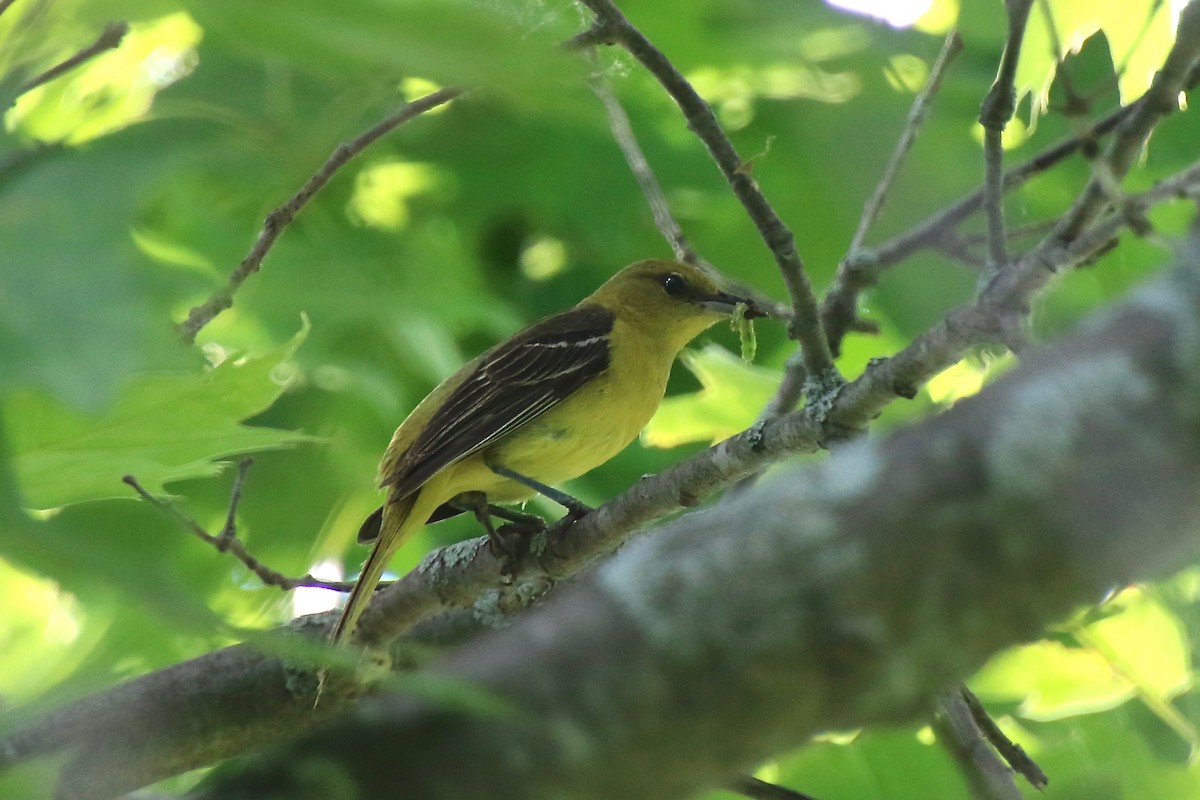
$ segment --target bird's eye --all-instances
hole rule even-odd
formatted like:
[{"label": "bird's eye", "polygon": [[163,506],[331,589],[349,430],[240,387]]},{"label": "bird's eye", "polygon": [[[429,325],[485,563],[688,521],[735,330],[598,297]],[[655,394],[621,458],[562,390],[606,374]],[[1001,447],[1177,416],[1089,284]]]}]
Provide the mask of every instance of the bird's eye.
[{"label": "bird's eye", "polygon": [[684,295],[687,288],[687,283],[683,277],[676,273],[672,273],[662,278],[662,285],[667,294],[676,297]]}]

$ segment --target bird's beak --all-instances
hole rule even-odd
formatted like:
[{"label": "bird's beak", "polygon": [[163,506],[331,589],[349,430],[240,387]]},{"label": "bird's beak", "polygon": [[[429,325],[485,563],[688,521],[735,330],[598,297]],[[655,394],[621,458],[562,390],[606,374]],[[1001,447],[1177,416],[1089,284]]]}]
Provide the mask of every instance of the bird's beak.
[{"label": "bird's beak", "polygon": [[767,317],[768,313],[750,299],[723,292],[701,297],[699,305],[706,310],[725,315],[732,315],[737,304],[743,304],[747,307],[744,316],[748,319]]}]

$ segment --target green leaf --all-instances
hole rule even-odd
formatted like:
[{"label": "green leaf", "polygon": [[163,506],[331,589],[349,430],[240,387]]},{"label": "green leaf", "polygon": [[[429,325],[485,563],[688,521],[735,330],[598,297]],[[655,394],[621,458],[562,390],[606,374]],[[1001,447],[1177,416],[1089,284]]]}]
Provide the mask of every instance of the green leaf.
[{"label": "green leaf", "polygon": [[[1120,71],[1119,84],[1122,103],[1127,103],[1144,93],[1174,39],[1173,21],[1169,3],[1158,0],[1056,0],[1050,3],[1036,3],[1030,16],[1016,77],[1018,96],[1033,91],[1039,108],[1044,108],[1055,72],[1055,44],[1058,44],[1058,56],[1063,57],[1082,46],[1083,42],[1097,32],[1103,32],[1108,42],[1114,67]],[[1047,18],[1046,8],[1053,15],[1053,27]]]},{"label": "green leaf", "polygon": [[984,699],[1020,700],[1020,713],[1028,719],[1047,720],[1112,708],[1137,695],[1162,717],[1174,717],[1166,700],[1186,688],[1191,680],[1187,641],[1178,619],[1152,596],[1131,588],[1109,603],[1119,610],[1103,619],[1077,628],[1073,633],[1083,647],[1069,647],[1059,642],[1045,641],[1012,649],[994,659],[970,682],[973,689]]},{"label": "green leaf", "polygon": [[578,31],[579,16],[542,6],[509,8],[507,4],[481,4],[464,0],[409,0],[405,2],[375,0],[335,6],[322,0],[276,0],[254,3],[206,0],[189,4],[189,9],[214,39],[279,59],[322,75],[339,76],[344,74],[426,78],[445,85],[502,87],[511,101],[537,96],[537,106],[578,95],[575,80],[581,73],[581,63],[557,46]]},{"label": "green leaf", "polygon": [[[1018,100],[1032,92],[1034,119],[1047,105],[1050,87],[1055,77],[1058,60],[1080,49],[1085,41],[1099,32],[1104,33],[1118,78],[1121,101],[1126,104],[1143,94],[1174,40],[1174,17],[1170,3],[1159,0],[1053,0],[1046,3],[1035,3],[1029,17],[1015,79]],[[964,4],[960,19],[964,37],[970,42],[990,41],[996,32],[1007,29],[1001,3],[989,4]],[[1053,22],[1046,16],[1048,8]]]},{"label": "green leaf", "polygon": [[1132,696],[1132,687],[1113,672],[1106,660],[1097,653],[1051,641],[1044,641],[1012,649],[992,659],[969,684],[982,699],[989,701],[1020,701],[1019,713],[1026,718],[1036,720],[1049,720],[1108,709],[1123,703]]},{"label": "green leaf", "polygon": [[680,359],[702,384],[700,392],[665,399],[641,435],[645,443],[659,447],[672,447],[689,442],[722,440],[750,426],[772,395],[779,381],[779,372],[747,364],[721,347],[710,345],[697,352],[685,352]]},{"label": "green leaf", "polygon": [[312,438],[290,431],[239,424],[272,404],[291,382],[293,372],[286,363],[308,333],[307,319],[301,331],[287,344],[254,358],[226,359],[214,367],[198,372],[139,375],[128,382],[111,408],[98,414],[79,413],[34,390],[15,391],[4,407],[4,419],[18,483],[29,506],[46,509],[86,500],[130,496],[120,478],[131,473],[150,491],[161,491],[165,482],[215,475],[223,467],[214,458],[294,444]]},{"label": "green leaf", "polygon": [[196,362],[195,355],[183,348],[171,329],[163,295],[176,295],[178,281],[148,268],[148,260],[140,257],[130,233],[151,185],[171,179],[191,142],[188,127],[179,121],[143,123],[100,138],[79,149],[60,148],[32,151],[20,169],[10,169],[0,181],[0,358],[0,394],[12,389],[40,389],[66,402],[94,410],[110,402],[117,387],[132,374],[153,367],[177,367]]}]

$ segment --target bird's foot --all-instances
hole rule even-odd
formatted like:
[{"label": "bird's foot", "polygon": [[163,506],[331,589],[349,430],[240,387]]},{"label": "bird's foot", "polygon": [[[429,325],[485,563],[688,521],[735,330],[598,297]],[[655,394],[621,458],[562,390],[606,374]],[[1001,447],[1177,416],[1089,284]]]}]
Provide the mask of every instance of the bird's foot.
[{"label": "bird's foot", "polygon": [[489,531],[489,546],[493,555],[501,561],[502,571],[506,574],[512,574],[516,561],[530,551],[533,538],[546,532],[547,526],[545,520],[534,514],[514,513],[508,517],[510,521]]}]

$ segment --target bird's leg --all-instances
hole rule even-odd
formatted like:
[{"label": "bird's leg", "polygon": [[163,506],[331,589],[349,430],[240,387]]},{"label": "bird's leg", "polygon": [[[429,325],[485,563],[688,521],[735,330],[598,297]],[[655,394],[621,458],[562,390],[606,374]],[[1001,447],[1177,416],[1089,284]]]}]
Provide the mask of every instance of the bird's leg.
[{"label": "bird's leg", "polygon": [[488,468],[500,476],[508,478],[541,494],[567,509],[568,515],[574,519],[583,517],[594,509],[568,494],[498,464],[487,463]]},{"label": "bird's leg", "polygon": [[[546,522],[537,516],[502,508],[489,504],[485,492],[470,491],[459,494],[450,501],[452,505],[472,514],[475,518],[486,530],[490,548],[494,556],[505,564],[505,571],[509,571],[512,560],[518,555],[519,550],[514,540],[525,539],[522,531],[513,526],[523,526],[527,529],[544,530]],[[497,530],[492,521],[493,516],[510,522]]]},{"label": "bird's leg", "polygon": [[[487,515],[492,518],[503,520],[510,525],[501,526],[501,530],[511,527],[522,532],[535,533],[545,530],[546,522],[541,516],[488,503],[484,499],[484,507]],[[478,510],[480,501],[471,495],[483,494],[479,492],[468,492],[451,499],[447,505],[459,511],[473,514],[478,519]],[[484,523],[486,529],[488,523]]]},{"label": "bird's leg", "polygon": [[[487,511],[492,517],[503,520],[511,525],[519,528],[523,531],[527,530],[532,533],[540,532],[546,528],[546,521],[539,515],[508,508],[492,504],[488,504]],[[506,525],[501,528],[510,527]]]}]

